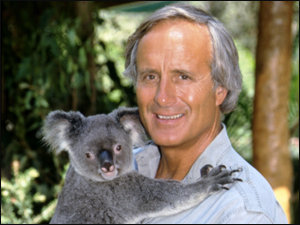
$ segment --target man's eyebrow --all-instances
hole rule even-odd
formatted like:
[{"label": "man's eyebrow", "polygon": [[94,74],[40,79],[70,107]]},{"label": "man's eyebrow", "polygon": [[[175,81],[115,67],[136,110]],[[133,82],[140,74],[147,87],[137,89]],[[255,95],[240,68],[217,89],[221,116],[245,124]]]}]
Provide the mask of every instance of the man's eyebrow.
[{"label": "man's eyebrow", "polygon": [[[146,69],[142,69],[137,71],[138,75],[142,75],[151,73],[155,73],[158,74],[159,72],[157,70],[149,68],[144,68]],[[184,69],[175,69],[171,71],[171,73],[176,74],[181,74],[192,75],[194,74],[189,71]]]},{"label": "man's eyebrow", "polygon": [[172,73],[183,74],[191,75],[193,74],[189,71],[184,69],[175,69],[171,71]]},{"label": "man's eyebrow", "polygon": [[146,69],[142,69],[137,71],[139,75],[150,73],[156,73],[158,72],[154,69],[148,68],[144,68]]}]

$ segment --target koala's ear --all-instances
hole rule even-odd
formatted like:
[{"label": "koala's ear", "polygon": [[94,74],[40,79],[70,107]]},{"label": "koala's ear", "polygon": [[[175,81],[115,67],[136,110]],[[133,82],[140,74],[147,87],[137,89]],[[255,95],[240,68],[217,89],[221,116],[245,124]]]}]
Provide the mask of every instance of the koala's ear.
[{"label": "koala's ear", "polygon": [[43,136],[43,140],[46,144],[50,146],[51,149],[55,151],[57,154],[64,150],[69,151],[71,150],[70,145],[72,141],[82,130],[84,123],[85,117],[81,113],[77,112],[66,112],[57,110],[59,111],[54,111],[49,113],[44,122],[42,130]]},{"label": "koala's ear", "polygon": [[144,145],[146,140],[147,140],[147,134],[146,136],[145,130],[140,120],[140,118],[138,108],[131,108],[121,107],[116,110],[116,118],[119,123],[122,124],[123,128],[128,132],[130,132],[130,136],[133,144],[135,146],[142,146]]}]

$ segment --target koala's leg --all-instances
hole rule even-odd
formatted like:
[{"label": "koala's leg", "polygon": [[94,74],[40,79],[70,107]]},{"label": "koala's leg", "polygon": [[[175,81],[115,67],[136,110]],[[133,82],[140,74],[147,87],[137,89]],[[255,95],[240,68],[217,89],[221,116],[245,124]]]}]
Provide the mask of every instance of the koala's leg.
[{"label": "koala's leg", "polygon": [[223,185],[242,180],[233,178],[232,175],[235,172],[240,172],[240,170],[227,170],[225,166],[221,166],[208,170],[213,166],[207,165],[201,169],[201,173],[202,177],[194,183],[190,184],[183,184],[177,181],[155,180],[145,177],[140,187],[140,191],[141,197],[137,206],[138,211],[142,211],[141,218],[135,218],[139,220],[145,218],[172,215],[195,206],[214,193],[224,189],[229,189]]}]

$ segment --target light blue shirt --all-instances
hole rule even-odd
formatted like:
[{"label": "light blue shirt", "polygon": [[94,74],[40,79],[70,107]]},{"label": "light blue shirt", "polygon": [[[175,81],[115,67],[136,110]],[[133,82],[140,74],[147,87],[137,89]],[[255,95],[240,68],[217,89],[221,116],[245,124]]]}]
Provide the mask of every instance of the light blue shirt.
[{"label": "light blue shirt", "polygon": [[[237,153],[233,148],[228,137],[225,125],[223,123],[223,129],[203,153],[199,156],[182,182],[189,183],[196,181],[200,176],[200,170],[204,165],[209,164],[214,166],[223,165],[230,169],[236,169],[241,167],[244,170],[240,173],[235,173],[235,176],[243,180],[243,182],[236,182],[228,191],[223,190],[209,197],[197,206],[175,215],[169,216],[146,219],[141,222],[144,223],[173,224],[218,224],[255,223],[257,224],[288,223],[287,219],[280,205],[275,198],[272,188],[263,176]],[[142,174],[151,178],[155,178],[156,172],[159,164],[160,156],[158,147],[153,143],[134,150],[135,158],[135,168]]]}]

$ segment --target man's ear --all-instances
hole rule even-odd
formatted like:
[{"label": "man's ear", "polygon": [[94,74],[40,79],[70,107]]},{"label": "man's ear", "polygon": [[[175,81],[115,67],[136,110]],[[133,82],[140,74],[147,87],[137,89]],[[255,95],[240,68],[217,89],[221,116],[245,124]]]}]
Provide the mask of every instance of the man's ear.
[{"label": "man's ear", "polygon": [[64,150],[69,151],[71,150],[70,146],[70,142],[82,131],[83,124],[85,117],[81,113],[77,112],[71,112],[65,113],[67,112],[57,110],[49,113],[44,122],[42,130],[44,143],[50,146],[51,149],[57,154]]},{"label": "man's ear", "polygon": [[147,136],[145,132],[145,130],[140,120],[138,108],[129,108],[121,107],[116,110],[116,117],[117,121],[121,124],[126,132],[129,132],[132,142],[133,146],[142,146],[144,145],[147,138]]},{"label": "man's ear", "polygon": [[220,106],[223,102],[227,95],[228,91],[225,87],[219,86],[218,86],[215,92],[216,96],[216,106]]}]

